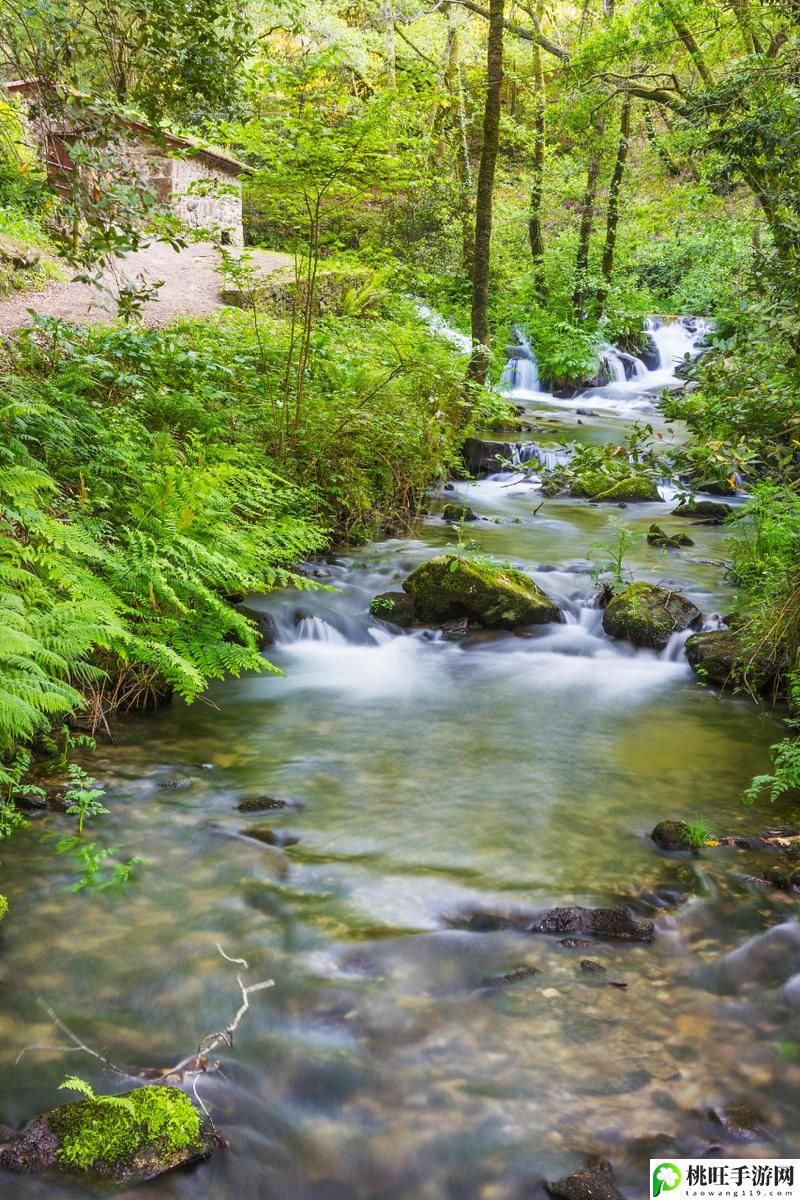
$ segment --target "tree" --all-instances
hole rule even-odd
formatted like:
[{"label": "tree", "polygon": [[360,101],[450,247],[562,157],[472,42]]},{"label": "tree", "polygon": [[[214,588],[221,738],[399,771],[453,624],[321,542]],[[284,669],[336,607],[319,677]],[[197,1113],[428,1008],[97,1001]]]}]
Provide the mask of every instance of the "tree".
[{"label": "tree", "polygon": [[471,327],[473,350],[469,366],[469,378],[480,383],[484,383],[488,370],[488,349],[490,337],[488,306],[494,182],[499,144],[503,64],[504,0],[491,0],[489,14],[489,29],[487,49],[487,82],[483,126],[483,139],[476,191]]}]

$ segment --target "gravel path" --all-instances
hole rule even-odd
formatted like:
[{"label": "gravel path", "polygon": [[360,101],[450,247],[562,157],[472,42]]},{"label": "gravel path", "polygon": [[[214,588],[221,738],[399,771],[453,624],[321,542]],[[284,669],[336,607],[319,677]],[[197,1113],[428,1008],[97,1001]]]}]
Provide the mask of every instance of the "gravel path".
[{"label": "gravel path", "polygon": [[[157,242],[147,248],[130,255],[120,263],[119,269],[130,278],[143,273],[150,282],[164,280],[156,301],[145,303],[141,320],[146,326],[159,327],[180,316],[207,316],[221,306],[221,276],[214,270],[219,257],[211,244],[200,243],[175,252],[168,244]],[[30,308],[40,314],[77,322],[110,322],[115,316],[114,305],[94,287],[81,283],[57,282],[40,291],[17,293],[0,301],[0,333],[7,333],[30,324]],[[265,275],[289,267],[293,261],[290,256],[256,249],[252,253],[254,265]]]}]

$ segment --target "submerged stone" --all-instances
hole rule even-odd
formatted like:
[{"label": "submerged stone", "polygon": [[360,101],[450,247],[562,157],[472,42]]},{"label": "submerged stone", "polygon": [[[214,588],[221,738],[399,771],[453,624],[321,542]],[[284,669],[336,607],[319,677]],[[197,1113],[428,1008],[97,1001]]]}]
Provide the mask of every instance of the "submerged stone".
[{"label": "submerged stone", "polygon": [[209,1157],[216,1147],[216,1140],[189,1098],[177,1088],[152,1085],[132,1090],[118,1097],[99,1097],[56,1107],[43,1114],[11,1142],[0,1150],[0,1169],[18,1173],[37,1173],[54,1170],[87,1175],[120,1183],[149,1180],[175,1168]]},{"label": "submerged stone", "polygon": [[652,840],[661,848],[667,851],[689,850],[688,836],[688,828],[685,822],[681,821],[665,820],[658,823],[651,833]]},{"label": "submerged stone", "polygon": [[625,1200],[616,1186],[612,1168],[606,1160],[599,1158],[593,1158],[588,1161],[585,1168],[554,1182],[544,1182],[545,1190],[556,1200]]},{"label": "submerged stone", "polygon": [[413,598],[416,615],[420,620],[437,623],[467,617],[488,628],[513,629],[521,626],[560,621],[560,609],[538,586],[531,578],[513,567],[487,565],[451,554],[436,556],[415,570],[403,584],[405,592]]},{"label": "submerged stone", "polygon": [[761,1118],[745,1102],[731,1105],[711,1108],[707,1114],[709,1121],[713,1124],[722,1128],[731,1140],[743,1143],[761,1140],[768,1136],[768,1132]]},{"label": "submerged stone", "polygon": [[242,812],[257,812],[287,808],[289,805],[287,801],[274,798],[268,795],[260,795],[247,797],[240,800],[237,806],[238,810]]},{"label": "submerged stone", "polygon": [[528,933],[560,934],[567,933],[579,933],[590,934],[597,938],[646,942],[652,941],[655,935],[655,927],[650,920],[635,920],[623,905],[593,909],[578,907],[555,908],[536,917],[526,925]]},{"label": "submerged stone", "polygon": [[640,582],[632,584],[610,602],[604,612],[603,625],[605,631],[609,636],[627,640],[637,646],[661,650],[665,648],[672,634],[691,628],[700,623],[703,616],[697,607],[678,593],[649,583]]},{"label": "submerged stone", "polygon": [[300,840],[299,836],[273,830],[268,826],[254,826],[242,830],[244,835],[271,847],[287,847],[298,844]]},{"label": "submerged stone", "polygon": [[491,988],[504,986],[520,982],[531,978],[539,973],[538,968],[531,966],[522,966],[505,973],[488,977],[483,982],[482,986]]}]

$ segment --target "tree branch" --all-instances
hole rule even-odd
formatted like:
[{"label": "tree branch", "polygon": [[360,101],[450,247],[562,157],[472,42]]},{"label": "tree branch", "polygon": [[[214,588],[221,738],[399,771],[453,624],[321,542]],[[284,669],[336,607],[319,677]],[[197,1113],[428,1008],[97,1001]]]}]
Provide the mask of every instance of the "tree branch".
[{"label": "tree branch", "polygon": [[[535,28],[530,30],[508,19],[503,19],[503,26],[506,31],[519,38],[538,45],[544,50],[564,62],[568,62],[570,58],[569,52],[559,46],[544,35],[539,28],[538,21],[534,18]],[[490,11],[473,0],[442,0],[447,4],[460,6],[488,20]],[[531,12],[527,6],[521,5],[527,14],[531,16]]]}]

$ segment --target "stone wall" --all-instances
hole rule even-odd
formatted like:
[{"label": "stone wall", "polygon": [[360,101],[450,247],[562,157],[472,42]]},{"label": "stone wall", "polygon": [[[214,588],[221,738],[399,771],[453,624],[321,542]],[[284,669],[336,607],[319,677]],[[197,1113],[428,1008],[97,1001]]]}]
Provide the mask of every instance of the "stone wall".
[{"label": "stone wall", "polygon": [[159,146],[142,139],[131,146],[129,151],[134,161],[141,164],[143,173],[156,188],[163,203],[174,211],[192,229],[219,229],[223,231],[223,240],[232,245],[239,246],[243,244],[241,185],[235,175],[234,168],[228,169],[202,153],[185,158],[167,157]]}]

